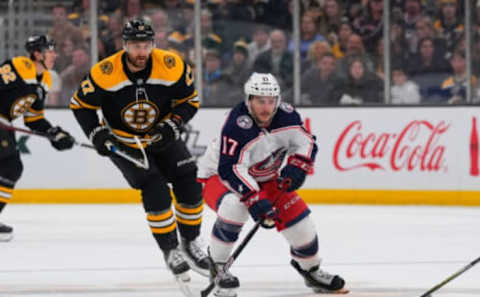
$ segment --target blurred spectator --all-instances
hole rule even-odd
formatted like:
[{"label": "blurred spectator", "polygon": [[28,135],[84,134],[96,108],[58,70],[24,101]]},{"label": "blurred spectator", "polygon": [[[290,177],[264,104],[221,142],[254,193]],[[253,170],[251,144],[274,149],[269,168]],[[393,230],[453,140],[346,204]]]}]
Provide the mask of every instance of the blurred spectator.
[{"label": "blurred spectator", "polygon": [[480,34],[475,34],[473,40],[474,43],[472,49],[472,73],[478,77],[480,76]]},{"label": "blurred spectator", "polygon": [[51,77],[52,85],[48,92],[48,99],[46,105],[51,106],[61,106],[59,102],[60,102],[60,92],[62,89],[62,81],[59,75],[55,70],[51,69],[49,70]]},{"label": "blurred spectator", "polygon": [[171,28],[169,27],[168,16],[166,12],[164,10],[160,9],[156,9],[151,13],[149,17],[151,21],[151,25],[154,32],[164,31],[169,32],[171,31]]},{"label": "blurred spectator", "polygon": [[418,36],[415,35],[416,25],[419,20],[425,16],[423,14],[421,0],[405,0],[404,5],[404,9],[403,18],[400,10],[399,15],[394,14],[394,19],[403,19],[404,23],[403,22],[404,30],[404,36],[408,43],[415,47],[418,42]]},{"label": "blurred spectator", "polygon": [[[409,47],[408,43],[406,39],[406,35],[404,32],[404,22],[398,18],[396,21],[391,24],[391,59],[396,62],[398,61],[402,63],[408,59],[409,55]],[[384,39],[381,39],[382,44]],[[383,58],[383,52],[382,55]],[[378,51],[378,46],[377,49]]]},{"label": "blurred spectator", "polygon": [[[81,5],[77,7],[76,11],[75,11],[68,15],[68,20],[77,28],[79,28],[82,33],[85,40],[88,40],[90,37],[89,30],[90,8],[90,0],[82,0]],[[98,34],[100,35],[106,30],[109,17],[99,11],[98,16]]]},{"label": "blurred spectator", "polygon": [[[376,53],[374,56],[374,71],[377,76],[381,79],[384,79],[384,41],[385,40],[381,39],[377,42]],[[396,57],[393,54],[391,58],[392,60]]]},{"label": "blurred spectator", "polygon": [[349,71],[347,80],[345,81],[341,89],[343,93],[340,100],[340,104],[354,104],[354,105],[366,103],[383,103],[383,83],[373,72],[368,71],[363,59],[359,58],[354,58],[348,66]]},{"label": "blurred spectator", "polygon": [[230,77],[234,88],[235,88],[241,92],[244,84],[250,75],[251,73],[251,66],[247,63],[248,57],[248,45],[242,40],[238,40],[240,41],[235,42],[234,46],[233,55],[230,65],[225,69],[225,73]]},{"label": "blurred spectator", "polygon": [[104,47],[104,55],[109,56],[115,53],[123,48],[123,42],[122,35],[123,25],[122,18],[118,15],[114,14],[109,17],[106,33],[101,37]]},{"label": "blurred spectator", "polygon": [[272,73],[278,79],[282,89],[289,89],[293,84],[293,54],[287,50],[287,40],[285,34],[282,30],[273,30],[270,34],[271,49],[259,55],[255,60],[253,69],[255,72],[266,73]]},{"label": "blurred spectator", "polygon": [[72,54],[73,51],[75,46],[74,45],[70,37],[68,37],[64,39],[62,43],[58,44],[58,56],[55,62],[55,68],[57,72],[60,72],[64,70],[67,66],[71,64]]},{"label": "blurred spectator", "polygon": [[414,82],[408,79],[408,77],[405,71],[400,64],[392,67],[392,77],[391,100],[391,104],[417,104],[421,102],[421,98],[418,85]]},{"label": "blurred spectator", "polygon": [[351,34],[347,42],[346,47],[345,55],[340,61],[337,66],[338,74],[343,78],[347,78],[349,70],[349,65],[351,64],[352,60],[360,57],[363,61],[369,73],[374,71],[374,65],[370,55],[368,55],[364,47],[363,42],[360,36],[356,34]]},{"label": "blurred spectator", "polygon": [[353,27],[354,31],[358,33],[362,38],[365,47],[368,52],[374,52],[377,41],[383,37],[383,0],[367,0],[367,9],[361,17],[356,19],[353,23]]},{"label": "blurred spectator", "polygon": [[[453,70],[453,74],[449,77],[443,81],[441,88],[443,92],[443,98],[444,102],[451,104],[460,103],[466,103],[467,101],[466,95],[468,79],[466,73],[466,65],[465,56],[464,52],[459,51],[455,51],[452,55],[450,59],[450,63]],[[473,89],[477,84],[477,77],[472,74],[471,81],[471,85]]]},{"label": "blurred spectator", "polygon": [[[161,30],[159,31],[155,31],[155,35],[154,40],[156,48],[168,50],[166,49],[169,49],[169,43],[167,33],[166,31]],[[185,55],[184,54],[180,54],[183,55],[182,59],[185,59]],[[175,50],[176,53],[179,54],[179,51]]]},{"label": "blurred spectator", "polygon": [[122,9],[124,17],[124,23],[135,18],[141,17],[143,13],[143,4],[141,0],[123,0],[123,9]]},{"label": "blurred spectator", "polygon": [[438,56],[445,56],[447,52],[447,45],[446,40],[441,37],[438,37],[438,34],[434,27],[433,23],[429,17],[421,17],[417,22],[415,26],[415,32],[411,34],[414,36],[409,40],[409,50],[410,54],[415,54],[418,50],[418,45],[419,41],[427,37],[433,39],[434,47],[437,52]]},{"label": "blurred spectator", "polygon": [[315,64],[302,75],[301,85],[302,87],[301,103],[305,105],[338,105],[342,93],[339,87],[341,82],[339,78],[335,73],[336,64],[336,60],[332,53],[327,52],[317,60],[317,63]]},{"label": "blurred spectator", "polygon": [[[177,0],[165,0],[161,2],[162,6],[168,17],[169,28],[170,26],[171,30],[177,30],[181,32],[186,32],[186,24],[184,23],[182,7],[181,2],[183,1]],[[188,33],[192,33],[194,32],[190,32]]]},{"label": "blurred spectator", "polygon": [[292,14],[293,0],[260,0],[255,2],[253,6],[255,11],[255,23],[262,23],[274,28],[286,30],[289,33],[292,29]]},{"label": "blurred spectator", "polygon": [[90,59],[88,51],[85,47],[79,47],[74,50],[72,54],[72,64],[63,71],[61,72],[60,76],[62,80],[62,89],[60,97],[60,101],[58,103],[59,106],[68,106],[70,102],[71,97],[81,81],[83,80],[86,74],[88,74],[90,67]]},{"label": "blurred spectator", "polygon": [[333,44],[332,47],[332,51],[334,55],[337,59],[343,58],[345,53],[348,41],[353,32],[351,25],[346,18],[342,22],[336,35],[336,40]]},{"label": "blurred spectator", "polygon": [[[49,31],[49,36],[56,42],[57,46],[62,47],[66,40],[70,40],[72,48],[75,47],[83,46],[85,42],[81,31],[73,26],[67,19],[67,11],[66,7],[62,4],[57,4],[52,7],[52,17],[53,23],[52,27]],[[64,69],[65,65],[59,65],[57,61],[55,69],[59,71]],[[60,49],[59,55],[61,60],[62,52]]]},{"label": "blurred spectator", "polygon": [[435,21],[434,26],[438,33],[446,40],[448,53],[452,53],[454,49],[456,43],[460,38],[463,34],[464,30],[463,19],[459,10],[458,9],[457,0],[441,0],[441,7],[440,14],[439,18]]},{"label": "blurred spectator", "polygon": [[248,61],[249,65],[253,65],[255,60],[258,55],[270,49],[271,46],[269,38],[268,31],[267,27],[263,25],[257,25],[253,34],[253,40],[248,45]]},{"label": "blurred spectator", "polygon": [[324,0],[324,8],[326,28],[325,32],[320,32],[329,37],[333,33],[338,32],[339,28],[342,23],[343,11],[340,0]]},{"label": "blurred spectator", "polygon": [[[326,38],[318,32],[318,24],[316,19],[312,16],[308,14],[304,14],[302,17],[301,22],[300,35],[301,33],[300,40],[300,54],[302,59],[306,59],[309,46],[315,41],[326,41]],[[293,39],[291,39],[288,46],[289,51],[293,53],[295,44]]]},{"label": "blurred spectator", "polygon": [[230,101],[234,98],[242,98],[232,92],[232,82],[230,77],[221,70],[221,57],[218,50],[207,50],[204,60],[205,65],[203,79],[204,79],[203,90],[203,104],[208,105],[221,106],[226,107],[233,106],[236,102]]},{"label": "blurred spectator", "polygon": [[220,6],[214,20],[214,25],[215,31],[221,34],[224,44],[225,49],[232,49],[234,42],[241,39],[246,40],[251,37],[254,26],[254,21],[255,13],[252,6],[247,3],[249,1],[239,0],[226,0]]},{"label": "blurred spectator", "polygon": [[325,55],[327,53],[331,53],[332,51],[330,46],[328,42],[326,41],[314,41],[310,46],[308,50],[307,57],[301,64],[301,68],[303,72],[307,70],[311,67],[315,67],[315,66],[321,57]]},{"label": "blurred spectator", "polygon": [[410,76],[432,73],[444,73],[450,71],[450,67],[446,59],[435,49],[434,40],[431,38],[427,37],[420,40],[418,47],[417,53],[410,58],[407,70]]}]

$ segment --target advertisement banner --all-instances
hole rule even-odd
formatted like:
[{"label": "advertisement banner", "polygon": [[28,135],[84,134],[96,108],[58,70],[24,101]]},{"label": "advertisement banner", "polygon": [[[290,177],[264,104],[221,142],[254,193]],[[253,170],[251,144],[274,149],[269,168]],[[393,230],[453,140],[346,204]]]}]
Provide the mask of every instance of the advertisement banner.
[{"label": "advertisement banner", "polygon": [[[389,190],[433,190],[480,191],[478,136],[480,130],[476,108],[467,107],[368,108],[356,107],[354,108],[299,108],[300,112],[307,128],[316,136],[319,149],[314,169],[304,185],[305,189],[342,189],[349,190],[366,189]],[[100,156],[92,150],[78,147],[66,152],[57,152],[50,145],[49,141],[38,137],[18,133],[17,138],[20,144],[25,171],[17,187],[25,189],[66,189],[129,188],[121,174],[108,159]],[[201,156],[212,139],[218,137],[228,110],[202,108],[187,126],[186,140],[189,148],[196,157]],[[59,124],[79,141],[88,142],[72,114],[70,110],[47,110],[46,115],[54,125]],[[20,122],[16,121],[15,125],[22,126]]]}]

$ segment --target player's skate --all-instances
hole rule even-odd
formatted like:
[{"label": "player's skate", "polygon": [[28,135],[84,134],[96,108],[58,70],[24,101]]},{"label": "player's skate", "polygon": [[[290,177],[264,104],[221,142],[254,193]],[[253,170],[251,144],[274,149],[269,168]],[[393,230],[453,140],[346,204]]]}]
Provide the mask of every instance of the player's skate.
[{"label": "player's skate", "polygon": [[209,266],[210,262],[209,262],[207,254],[201,249],[199,245],[195,240],[189,241],[182,239],[182,243],[181,245],[182,249],[186,256],[185,260],[186,260],[191,268],[198,273],[206,277],[210,275]]},{"label": "player's skate", "polygon": [[349,292],[348,290],[344,289],[345,282],[340,276],[336,275],[332,275],[326,272],[321,270],[318,265],[313,267],[307,271],[302,269],[298,262],[292,259],[291,264],[303,277],[307,286],[313,289],[316,293],[339,294],[345,294]]},{"label": "player's skate", "polygon": [[168,251],[164,253],[165,260],[167,265],[168,269],[172,271],[177,280],[182,280],[180,281],[186,282],[190,281],[190,277],[188,271],[190,268],[188,264],[184,258],[182,253],[176,248]]},{"label": "player's skate", "polygon": [[234,276],[228,271],[224,271],[225,263],[213,263],[210,258],[210,274],[211,280],[215,285],[213,292],[214,296],[221,297],[236,297],[237,295],[236,291],[239,287],[239,282],[238,278]]},{"label": "player's skate", "polygon": [[10,241],[13,237],[13,228],[7,225],[0,223],[0,241]]}]

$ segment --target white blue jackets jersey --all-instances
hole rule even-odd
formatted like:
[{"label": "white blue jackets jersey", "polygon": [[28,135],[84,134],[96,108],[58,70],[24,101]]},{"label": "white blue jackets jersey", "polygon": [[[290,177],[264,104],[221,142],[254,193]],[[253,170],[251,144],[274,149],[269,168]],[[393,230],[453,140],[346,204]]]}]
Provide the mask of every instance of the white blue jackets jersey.
[{"label": "white blue jackets jersey", "polygon": [[198,179],[204,179],[217,174],[230,189],[240,195],[244,195],[252,191],[260,190],[258,183],[267,181],[277,177],[280,168],[286,156],[296,154],[314,161],[317,150],[315,138],[304,129],[300,116],[289,103],[281,103],[270,125],[261,129],[255,122],[249,113],[246,105],[243,101],[231,110],[222,129],[221,136],[210,145],[205,154],[199,161]]}]

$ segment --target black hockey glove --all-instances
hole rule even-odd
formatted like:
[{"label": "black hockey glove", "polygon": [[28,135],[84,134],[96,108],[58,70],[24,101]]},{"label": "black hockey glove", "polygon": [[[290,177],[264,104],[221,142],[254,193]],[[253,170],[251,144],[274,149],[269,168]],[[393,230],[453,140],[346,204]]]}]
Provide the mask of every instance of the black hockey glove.
[{"label": "black hockey glove", "polygon": [[291,192],[296,190],[300,188],[303,184],[306,178],[306,175],[312,166],[312,161],[304,157],[297,155],[293,155],[288,158],[287,164],[281,171],[280,175],[281,179],[290,179],[291,182],[287,188],[287,192]]},{"label": "black hockey glove", "polygon": [[107,127],[98,126],[90,133],[89,138],[92,143],[95,147],[98,153],[103,156],[111,156],[113,153],[108,146],[112,145],[118,148],[119,144],[114,136]]},{"label": "black hockey glove", "polygon": [[49,136],[50,140],[51,143],[54,148],[60,151],[66,150],[72,148],[75,142],[74,138],[67,132],[62,129],[58,126],[54,127],[50,127],[46,132]]},{"label": "black hockey glove", "polygon": [[149,133],[151,136],[151,144],[147,147],[147,151],[153,152],[157,152],[162,151],[174,142],[180,138],[180,128],[182,124],[181,119],[174,117],[166,120],[160,123],[151,129]]},{"label": "black hockey glove", "polygon": [[267,228],[272,228],[275,226],[275,222],[277,214],[276,210],[268,199],[265,192],[261,191],[262,192],[250,192],[241,198],[241,201],[246,205],[251,216],[255,221],[262,220],[261,226]]}]

